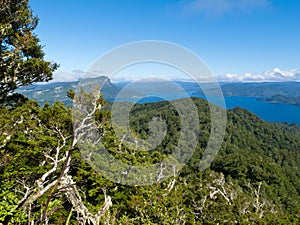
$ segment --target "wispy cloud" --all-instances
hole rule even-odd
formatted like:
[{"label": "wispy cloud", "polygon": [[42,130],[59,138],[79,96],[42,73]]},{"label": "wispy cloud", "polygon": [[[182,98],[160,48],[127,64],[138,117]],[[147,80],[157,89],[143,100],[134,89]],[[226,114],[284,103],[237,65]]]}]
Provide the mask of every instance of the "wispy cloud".
[{"label": "wispy cloud", "polygon": [[106,75],[102,72],[104,71],[91,71],[85,72],[81,70],[73,70],[71,73],[67,72],[61,71],[54,73],[53,78],[54,79],[49,82],[68,82],[77,81],[81,78],[90,78],[95,77],[104,76]]},{"label": "wispy cloud", "polygon": [[[217,79],[220,82],[286,82],[291,81],[300,82],[300,70],[296,69],[282,70],[278,68],[274,68],[273,70],[269,70],[262,73],[246,73],[242,75],[232,73],[228,73],[224,75],[218,76]],[[80,70],[75,70],[70,73],[63,72],[61,71],[55,74],[54,75],[54,79],[50,82],[66,82],[77,81],[81,78],[87,77],[87,74]],[[115,79],[112,77],[114,82],[135,81],[142,79],[141,77],[128,74],[129,75],[122,77],[124,78]],[[166,80],[191,81],[184,77],[174,77],[170,78],[170,77],[161,76],[160,78]],[[90,73],[89,77],[103,76],[104,74],[100,71],[95,71],[94,73]],[[144,80],[146,78],[154,80],[155,76],[150,76],[148,77],[143,77]]]},{"label": "wispy cloud", "polygon": [[273,70],[269,71],[265,71],[265,72],[261,74],[247,73],[243,75],[241,75],[229,73],[223,76],[218,77],[219,82],[280,82],[295,81],[300,82],[300,70],[295,69],[287,70],[282,70],[278,68],[274,68]]},{"label": "wispy cloud", "polygon": [[57,72],[53,75],[53,80],[50,81],[52,82],[67,82],[76,81],[84,76],[84,72],[80,70],[74,70],[70,73],[61,71]]},{"label": "wispy cloud", "polygon": [[215,18],[223,16],[225,14],[238,11],[245,12],[249,12],[259,8],[264,8],[270,6],[271,4],[270,0],[192,0],[190,1],[186,1],[189,3],[185,3],[183,7],[183,10],[185,14],[190,15],[201,14],[208,18]]}]

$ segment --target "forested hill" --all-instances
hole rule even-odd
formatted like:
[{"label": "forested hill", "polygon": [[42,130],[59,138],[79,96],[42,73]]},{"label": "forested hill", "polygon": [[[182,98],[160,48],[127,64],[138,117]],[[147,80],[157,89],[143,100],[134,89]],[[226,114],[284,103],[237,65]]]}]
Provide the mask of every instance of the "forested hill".
[{"label": "forested hill", "polygon": [[[0,147],[0,224],[25,224],[29,220],[35,220],[39,225],[43,216],[52,224],[76,224],[79,218],[99,218],[102,224],[278,224],[299,224],[300,220],[300,127],[293,125],[269,123],[263,121],[253,114],[239,107],[227,112],[228,120],[226,135],[220,151],[210,168],[199,172],[199,164],[210,134],[210,114],[208,102],[194,97],[193,101],[198,109],[201,132],[199,141],[192,158],[179,174],[161,182],[142,187],[121,185],[108,180],[83,160],[85,153],[76,148],[72,148],[72,126],[71,111],[59,102],[41,107],[35,102],[29,101],[13,109],[1,108]],[[131,146],[126,146],[122,140],[118,140],[109,122],[110,118],[109,108],[96,113],[97,122],[103,143],[114,157],[128,164],[135,165],[148,165],[161,162],[177,145],[181,125],[177,110],[168,102],[157,103],[137,104],[131,109],[130,122],[132,131],[138,136],[145,139],[149,136],[149,123],[155,116],[165,120],[168,130],[162,143],[150,151],[139,150]],[[65,156],[69,154],[70,163],[66,171]],[[54,183],[59,185],[44,189]],[[184,104],[185,99],[176,100]],[[70,181],[66,187],[65,178]],[[94,153],[93,157],[102,157]]]},{"label": "forested hill", "polygon": [[289,97],[293,97],[300,96],[300,82],[253,82],[251,83],[225,83],[221,84],[221,86],[224,96],[258,96],[271,97],[277,95],[281,95]]},{"label": "forested hill", "polygon": [[[300,127],[295,125],[290,125],[278,123],[270,123],[263,121],[257,116],[242,108],[235,108],[227,112],[228,119],[227,130],[221,150],[211,166],[211,170],[225,175],[226,180],[239,185],[241,189],[247,190],[247,185],[251,184],[255,185],[262,183],[264,196],[268,201],[289,214],[299,215],[300,205]],[[172,115],[169,104],[157,103],[152,104],[136,106],[137,111],[133,110],[132,120],[133,127],[139,127],[138,132],[142,132],[147,129],[147,119],[153,116],[162,114],[171,116],[171,122],[176,120]],[[202,134],[199,144],[194,157],[190,162],[190,166],[186,167],[181,174],[183,176],[194,173],[199,163],[197,156],[198,152],[203,152],[203,146],[206,145],[209,134],[209,111],[207,110],[208,104],[203,100],[195,98],[194,101],[199,108],[200,122]],[[170,122],[169,128],[174,131],[179,130],[178,123]],[[136,111],[139,115],[134,115]],[[172,135],[166,137],[172,138]]]}]

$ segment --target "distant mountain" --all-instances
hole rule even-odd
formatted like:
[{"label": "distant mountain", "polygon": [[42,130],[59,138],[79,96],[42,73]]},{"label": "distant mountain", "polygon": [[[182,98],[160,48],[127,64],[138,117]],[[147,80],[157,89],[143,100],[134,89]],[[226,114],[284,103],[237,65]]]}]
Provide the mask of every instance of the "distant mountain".
[{"label": "distant mountain", "polygon": [[31,85],[27,87],[23,87],[17,90],[17,92],[26,96],[30,99],[33,99],[37,101],[42,105],[44,105],[47,101],[51,104],[56,101],[61,101],[68,105],[71,103],[71,98],[70,100],[67,96],[67,91],[71,89],[75,90],[77,86],[77,82],[61,82],[57,83],[52,83],[40,85]]},{"label": "distant mountain", "polygon": [[277,82],[269,83],[271,82],[266,82],[264,83],[225,83],[221,85],[221,88],[223,92],[224,96],[256,96],[271,97],[277,95],[292,97],[300,96],[300,82]]},{"label": "distant mountain", "polygon": [[[300,82],[263,82],[261,83],[220,83],[220,87],[225,97],[234,96],[257,97],[272,97],[276,95],[280,95],[288,97],[295,97],[300,96]],[[184,91],[188,93],[192,96],[195,95],[204,95],[202,88],[209,90],[213,90],[213,88],[216,88],[215,85],[211,85],[210,83],[204,83],[200,84],[193,82],[186,82],[176,81],[172,82],[168,81],[163,81],[161,82],[146,82],[138,83],[138,82],[133,85],[134,89],[141,93],[146,94],[152,92],[152,93],[159,92],[166,92],[170,93]],[[124,87],[130,83],[123,83],[122,87]]]},{"label": "distant mountain", "polygon": [[33,99],[37,101],[43,106],[47,101],[51,104],[57,101],[61,101],[67,105],[71,105],[72,101],[67,96],[67,92],[71,89],[75,91],[80,83],[81,86],[85,83],[83,82],[90,83],[100,84],[101,88],[101,92],[103,93],[105,99],[114,98],[117,96],[121,89],[111,83],[109,78],[104,76],[99,76],[101,77],[81,79],[79,81],[71,82],[62,82],[42,84],[38,84],[32,85],[18,89],[17,92],[26,96],[30,99]]},{"label": "distant mountain", "polygon": [[[171,81],[160,81],[134,82],[132,83],[128,82],[112,83],[108,77],[100,76],[101,77],[81,79],[75,82],[66,82],[50,83],[42,85],[34,85],[19,88],[17,92],[37,101],[42,105],[47,102],[52,103],[59,100],[68,105],[72,104],[71,100],[67,97],[67,91],[71,89],[76,90],[79,83],[81,87],[88,83],[100,84],[104,98],[108,100],[114,100],[117,98],[120,100],[126,100],[135,99],[152,96],[162,96],[169,100],[177,99],[187,97],[186,93],[191,96],[205,95],[200,86],[202,86],[209,90],[210,84],[200,84],[191,82]],[[267,82],[263,83],[220,83],[221,89],[225,97],[233,96],[260,97],[259,100],[275,103],[292,104],[299,105],[300,91],[300,82]]]}]

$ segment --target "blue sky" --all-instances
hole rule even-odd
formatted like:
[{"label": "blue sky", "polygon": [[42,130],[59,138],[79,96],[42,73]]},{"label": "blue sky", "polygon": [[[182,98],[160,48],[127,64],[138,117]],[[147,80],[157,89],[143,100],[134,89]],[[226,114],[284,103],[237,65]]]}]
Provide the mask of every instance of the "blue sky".
[{"label": "blue sky", "polygon": [[286,79],[295,80],[300,80],[300,1],[294,0],[153,0],[149,1],[140,0],[31,0],[30,4],[34,12],[40,19],[39,27],[36,32],[44,47],[47,59],[57,62],[61,65],[58,72],[57,80],[64,78],[69,80],[81,73],[75,70],[86,71],[95,60],[109,50],[123,44],[135,41],[146,40],[162,40],[176,43],[191,50],[201,57],[215,75],[222,76],[224,80],[240,81],[259,80],[257,81]]}]

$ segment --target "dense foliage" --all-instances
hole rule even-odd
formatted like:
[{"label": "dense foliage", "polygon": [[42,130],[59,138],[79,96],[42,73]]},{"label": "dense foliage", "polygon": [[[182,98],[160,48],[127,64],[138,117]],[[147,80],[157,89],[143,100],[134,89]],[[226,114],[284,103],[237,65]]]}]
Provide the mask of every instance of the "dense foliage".
[{"label": "dense foliage", "polygon": [[[72,159],[69,173],[73,178],[88,209],[95,213],[103,204],[105,193],[112,197],[112,206],[101,218],[101,224],[233,224],[298,224],[300,217],[300,171],[298,166],[300,162],[300,127],[293,125],[267,123],[245,110],[238,108],[228,111],[229,124],[222,148],[210,169],[199,171],[199,163],[210,133],[210,124],[208,103],[200,99],[193,99],[198,108],[201,130],[201,136],[193,157],[178,175],[153,185],[142,187],[119,185],[108,180],[90,166],[81,156],[81,152],[75,147],[71,153]],[[71,111],[59,102],[41,107],[35,101],[29,101],[13,109],[1,108],[0,148],[0,224],[25,224],[30,219],[39,224],[47,202],[48,206],[46,213],[49,218],[49,224],[77,224],[76,214],[72,212],[72,205],[59,188],[50,190],[30,204],[31,214],[22,200],[27,188],[36,187],[35,182],[53,166],[45,154],[55,157],[55,148],[60,144],[60,136],[57,130],[61,131],[67,136],[72,134]],[[137,105],[132,109],[130,122],[132,130],[140,137],[147,139],[148,123],[155,116],[163,117],[167,122],[168,131],[164,140],[154,151],[149,152],[141,151],[121,145],[109,123],[110,119],[109,112],[103,110],[96,113],[96,118],[101,124],[101,132],[106,131],[102,141],[114,156],[128,163],[148,165],[157,162],[172,150],[172,146],[176,145],[180,124],[179,118],[171,104],[164,102]],[[58,177],[63,169],[63,161],[53,174],[53,178]],[[68,143],[60,154],[63,155],[71,141],[68,138]]]},{"label": "dense foliage", "polygon": [[38,18],[33,16],[31,10],[28,5],[28,0],[1,0],[0,3],[0,90],[1,88],[0,97],[0,103],[6,100],[13,92],[17,88],[31,84],[35,82],[47,81],[52,79],[52,72],[57,68],[57,64],[48,62],[44,60],[44,53],[37,37],[33,32],[36,27],[38,22]]}]

